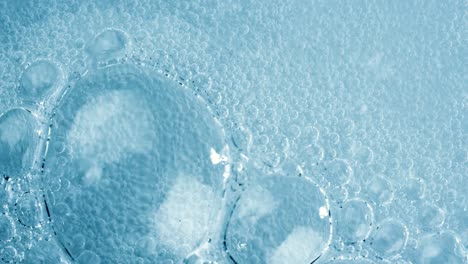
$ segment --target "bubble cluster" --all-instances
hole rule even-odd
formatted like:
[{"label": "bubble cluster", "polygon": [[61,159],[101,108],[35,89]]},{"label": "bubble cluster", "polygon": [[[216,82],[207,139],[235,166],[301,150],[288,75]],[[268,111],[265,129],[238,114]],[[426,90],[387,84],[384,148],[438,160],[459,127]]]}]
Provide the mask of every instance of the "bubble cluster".
[{"label": "bubble cluster", "polygon": [[47,1],[0,1],[0,247],[0,263],[153,263],[157,262],[214,263],[309,263],[320,256],[315,263],[466,263],[468,236],[466,177],[467,166],[466,119],[467,100],[464,75],[464,2],[456,1],[388,3],[374,2],[349,3],[285,1],[120,1],[98,3]]}]

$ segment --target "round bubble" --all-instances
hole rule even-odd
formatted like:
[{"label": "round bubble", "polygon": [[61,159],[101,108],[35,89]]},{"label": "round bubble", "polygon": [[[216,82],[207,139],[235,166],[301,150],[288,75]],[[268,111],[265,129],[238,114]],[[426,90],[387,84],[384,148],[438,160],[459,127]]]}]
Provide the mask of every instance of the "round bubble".
[{"label": "round bubble", "polygon": [[36,122],[31,113],[24,109],[20,108],[11,110],[0,116],[0,175],[11,177],[23,176],[29,169],[32,165],[35,147],[38,140],[38,135],[35,130]]},{"label": "round bubble", "polygon": [[36,194],[28,192],[21,195],[18,199],[15,204],[15,210],[18,221],[21,224],[28,227],[40,227],[42,221],[44,217],[43,213],[43,207],[41,202],[36,196]]},{"label": "round bubble", "polygon": [[310,263],[320,257],[328,248],[331,237],[331,222],[327,198],[318,186],[301,177],[271,176],[252,183],[237,202],[230,218],[226,232],[225,248],[231,259],[238,263],[250,263],[254,260],[258,263]]},{"label": "round bubble", "polygon": [[113,58],[121,54],[125,49],[128,44],[128,39],[126,35],[121,31],[113,29],[106,29],[95,37],[94,39],[87,44],[86,50],[88,54],[97,60],[105,60]]},{"label": "round bubble", "polygon": [[383,175],[378,175],[374,177],[367,177],[365,183],[365,191],[364,193],[368,199],[378,205],[385,205],[391,202],[394,196],[393,188],[391,184]]},{"label": "round bubble", "polygon": [[371,246],[379,257],[384,258],[392,257],[400,253],[405,248],[408,237],[408,230],[404,224],[397,220],[392,219],[388,219],[378,224],[375,231],[370,240]]},{"label": "round bubble", "polygon": [[414,259],[417,260],[417,263],[431,264],[446,263],[466,263],[466,256],[464,257],[458,240],[452,233],[448,232],[441,233],[434,233],[427,235],[421,239],[420,244],[417,250],[417,254]]},{"label": "round bubble", "polygon": [[350,180],[353,174],[353,170],[351,166],[348,161],[341,159],[336,159],[334,160],[329,162],[324,165],[325,167],[325,176],[328,182],[333,186],[338,186],[347,184]]},{"label": "round bubble", "polygon": [[[203,241],[208,240],[209,231],[215,224],[220,207],[225,178],[225,161],[227,157],[224,139],[224,132],[205,103],[186,89],[148,69],[125,65],[115,65],[89,74],[79,81],[67,94],[59,104],[52,121],[54,125],[51,136],[51,146],[46,157],[46,180],[51,180],[58,175],[62,175],[60,180],[68,182],[68,188],[57,188],[50,190],[54,198],[49,205],[58,239],[67,246],[68,251],[75,259],[91,249],[104,263],[131,263],[135,258],[134,253],[149,263],[160,263],[167,259],[182,260]],[[155,245],[151,250],[139,247],[140,241],[146,237],[151,238]],[[56,144],[66,146],[56,148]],[[64,207],[68,213],[62,214]]]},{"label": "round bubble", "polygon": [[416,201],[424,197],[426,188],[424,180],[423,180],[419,178],[410,177],[405,182],[403,187],[404,197],[410,201]]},{"label": "round bubble", "polygon": [[6,246],[0,250],[0,260],[2,260],[1,264],[2,263],[15,263],[19,261],[20,260],[16,248],[12,246]]},{"label": "round bubble", "polygon": [[57,82],[59,78],[60,74],[59,68],[53,63],[47,60],[40,60],[32,63],[24,72],[20,81],[20,86],[21,94],[26,98],[34,100],[40,100],[44,95],[48,94]]},{"label": "round bubble", "polygon": [[419,225],[421,226],[423,230],[430,230],[434,228],[439,227],[444,223],[445,219],[445,212],[440,208],[432,204],[427,204],[423,206],[418,210],[419,221]]},{"label": "round bubble", "polygon": [[340,236],[345,244],[353,244],[364,241],[369,235],[372,229],[374,218],[373,214],[373,210],[370,205],[366,202],[362,200],[354,199],[355,200],[350,200],[341,205],[337,210],[335,214],[336,216],[336,234]]}]

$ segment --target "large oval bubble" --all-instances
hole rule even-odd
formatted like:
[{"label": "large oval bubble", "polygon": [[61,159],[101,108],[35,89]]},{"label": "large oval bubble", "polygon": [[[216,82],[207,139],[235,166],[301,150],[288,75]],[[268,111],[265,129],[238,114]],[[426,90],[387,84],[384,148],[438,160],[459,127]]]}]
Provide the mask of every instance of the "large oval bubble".
[{"label": "large oval bubble", "polygon": [[98,259],[104,263],[132,263],[137,257],[152,263],[159,263],[165,260],[181,260],[209,237],[210,232],[220,208],[224,183],[224,165],[212,156],[221,157],[225,151],[223,131],[205,104],[188,90],[160,76],[151,70],[120,65],[105,68],[87,76],[68,92],[57,108],[52,124],[51,146],[46,159],[46,178],[49,188],[51,214],[58,239],[71,258],[79,260]]}]

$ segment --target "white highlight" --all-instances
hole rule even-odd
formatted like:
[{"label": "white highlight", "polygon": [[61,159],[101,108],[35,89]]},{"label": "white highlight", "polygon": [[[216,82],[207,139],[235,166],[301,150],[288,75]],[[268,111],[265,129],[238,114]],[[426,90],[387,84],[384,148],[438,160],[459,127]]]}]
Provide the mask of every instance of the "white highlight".
[{"label": "white highlight", "polygon": [[323,206],[319,208],[319,215],[321,219],[323,219],[328,216],[328,209],[324,206]]},{"label": "white highlight", "polygon": [[111,91],[92,99],[83,106],[77,114],[67,136],[67,139],[73,155],[80,159],[86,160],[93,164],[93,167],[86,172],[85,179],[88,183],[95,182],[100,178],[100,174],[97,169],[106,163],[118,162],[123,156],[129,153],[137,153],[144,154],[150,151],[156,139],[151,112],[149,112],[144,100],[131,91],[123,90],[117,91]]},{"label": "white highlight", "polygon": [[293,230],[288,236],[275,250],[271,256],[268,263],[275,264],[286,264],[309,263],[315,258],[320,255],[323,239],[319,234],[309,227],[304,227],[300,226],[293,229]]},{"label": "white highlight", "polygon": [[242,199],[243,205],[238,207],[239,213],[239,217],[242,221],[246,221],[249,226],[252,226],[256,224],[258,220],[267,215],[271,214],[278,206],[278,202],[276,202],[272,194],[268,191],[260,187],[256,186],[251,189],[248,194]]},{"label": "white highlight", "polygon": [[193,250],[194,250],[204,237],[210,227],[210,220],[215,219],[215,216],[219,202],[215,193],[210,186],[202,184],[192,177],[183,176],[179,176],[172,188],[168,193],[166,199],[154,215],[153,217],[159,243],[165,246],[177,255],[184,257]]}]

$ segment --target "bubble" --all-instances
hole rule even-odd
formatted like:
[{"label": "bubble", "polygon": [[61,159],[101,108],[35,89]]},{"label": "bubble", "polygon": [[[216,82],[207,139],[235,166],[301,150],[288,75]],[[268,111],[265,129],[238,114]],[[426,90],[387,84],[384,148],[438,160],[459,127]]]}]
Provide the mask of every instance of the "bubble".
[{"label": "bubble", "polygon": [[87,53],[92,56],[96,60],[107,60],[115,57],[122,54],[128,44],[128,39],[125,33],[121,31],[114,29],[107,29],[95,37],[92,41],[87,44],[86,49]]},{"label": "bubble", "polygon": [[4,214],[0,215],[0,245],[5,243],[9,241],[14,237],[15,233],[15,227],[14,227],[12,222],[9,217]]},{"label": "bubble", "polygon": [[[248,263],[255,258],[258,263],[309,263],[320,257],[328,248],[331,237],[331,222],[328,203],[323,191],[314,184],[303,178],[297,177],[288,177],[270,176],[252,184],[242,195],[231,215],[225,236],[225,248],[232,259],[239,263]],[[296,205],[291,208],[291,204]]]},{"label": "bubble", "polygon": [[373,235],[371,236],[370,243],[373,249],[379,257],[384,258],[394,257],[402,251],[406,244],[408,237],[408,230],[404,224],[397,220],[392,219],[388,219],[378,224]]},{"label": "bubble", "polygon": [[363,165],[367,165],[372,162],[373,158],[373,154],[372,150],[368,147],[364,146],[360,146],[354,151],[353,156],[354,154],[354,159]]},{"label": "bubble", "polygon": [[334,186],[344,185],[348,183],[350,180],[353,174],[353,170],[351,166],[348,161],[341,159],[335,159],[335,160],[328,162],[324,164],[325,169],[324,172],[326,179]]},{"label": "bubble", "polygon": [[417,253],[414,259],[419,263],[429,264],[444,263],[466,263],[467,258],[461,250],[459,241],[452,233],[448,232],[441,233],[432,233],[421,238],[420,245],[418,246]]},{"label": "bubble", "polygon": [[430,204],[427,204],[418,209],[419,220],[419,223],[424,230],[429,230],[433,228],[439,227],[444,223],[445,219],[445,212],[440,208],[434,205]]},{"label": "bubble", "polygon": [[303,147],[302,148],[298,158],[299,158],[303,167],[307,167],[319,165],[318,164],[323,160],[324,156],[324,152],[323,148],[318,145],[314,144],[310,144]]},{"label": "bubble", "polygon": [[424,180],[423,180],[419,178],[409,177],[405,182],[402,189],[404,193],[405,198],[411,201],[416,201],[424,197],[426,188]]},{"label": "bubble", "polygon": [[80,255],[76,260],[75,262],[79,264],[89,264],[91,263],[96,264],[100,264],[101,262],[101,260],[99,256],[95,253],[93,251],[85,250]]},{"label": "bubble", "polygon": [[[212,233],[211,229],[215,228],[225,181],[229,178],[222,178],[226,170],[224,163],[213,163],[211,157],[213,152],[226,156],[224,131],[213,117],[213,113],[204,102],[189,91],[150,69],[128,65],[114,65],[90,73],[78,81],[60,103],[52,120],[54,124],[51,135],[51,145],[46,156],[46,179],[52,179],[60,174],[60,187],[49,190],[53,195],[55,202],[49,204],[51,216],[58,239],[73,258],[78,258],[84,249],[92,249],[103,263],[132,263],[137,255],[149,263],[161,263],[168,258],[180,262]],[[146,237],[153,239],[155,247],[143,247],[137,242]]]},{"label": "bubble", "polygon": [[15,247],[11,246],[6,246],[0,250],[0,258],[3,262],[4,263],[16,263],[20,261],[19,255]]},{"label": "bubble", "polygon": [[39,100],[44,96],[49,93],[51,89],[57,82],[59,78],[60,74],[59,68],[53,63],[47,60],[39,60],[34,62],[29,66],[24,71],[20,81],[20,85],[21,95],[28,99]]},{"label": "bubble", "polygon": [[389,181],[382,175],[376,175],[378,176],[370,177],[366,178],[365,183],[365,195],[373,202],[378,205],[385,205],[391,202],[394,196],[393,188]]},{"label": "bubble", "polygon": [[38,140],[38,137],[35,131],[35,127],[36,123],[31,114],[23,109],[19,108],[11,110],[0,116],[0,174],[12,177],[22,176],[32,165],[32,161],[36,144]]},{"label": "bubble", "polygon": [[354,199],[355,200],[350,200],[341,205],[339,209],[337,209],[336,214],[336,234],[340,236],[345,244],[353,244],[361,242],[365,240],[369,235],[372,229],[374,219],[373,210],[368,203],[362,200]]},{"label": "bubble", "polygon": [[41,222],[43,219],[43,211],[42,204],[39,200],[34,193],[26,192],[19,197],[15,204],[15,211],[18,218],[19,223],[27,227],[40,227]]}]

